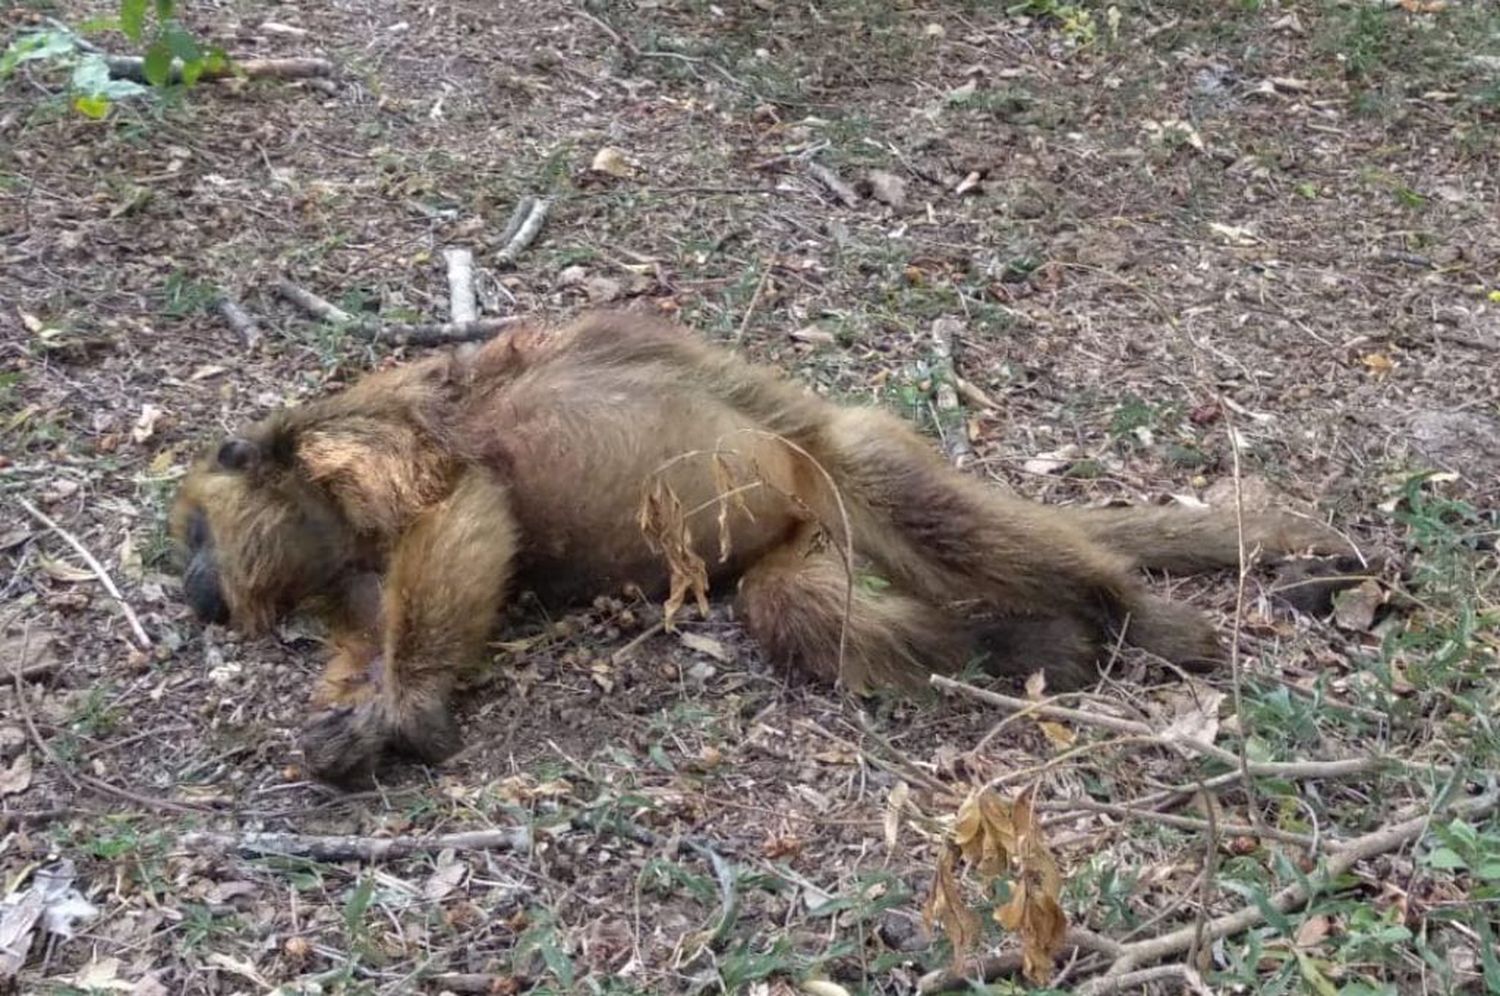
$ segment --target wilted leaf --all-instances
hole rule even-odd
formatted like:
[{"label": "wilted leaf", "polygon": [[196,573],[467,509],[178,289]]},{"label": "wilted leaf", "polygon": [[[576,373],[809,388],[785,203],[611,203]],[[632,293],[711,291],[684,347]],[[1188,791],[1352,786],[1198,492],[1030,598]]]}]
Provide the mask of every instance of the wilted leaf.
[{"label": "wilted leaf", "polygon": [[1056,747],[1063,749],[1070,747],[1075,743],[1077,736],[1076,732],[1061,724],[1052,721],[1038,720],[1037,725],[1047,740]]},{"label": "wilted leaf", "polygon": [[973,948],[980,934],[979,917],[965,904],[957,878],[955,868],[958,852],[954,846],[945,846],[940,853],[932,893],[924,909],[924,919],[929,931],[935,925],[940,926],[950,943],[954,956],[955,965],[960,964]]},{"label": "wilted leaf", "polygon": [[1066,918],[1060,905],[1061,877],[1036,821],[1030,795],[1019,797],[1011,810],[1013,825],[1018,834],[1016,854],[1019,872],[1014,883],[1011,901],[995,911],[995,918],[1001,925],[1020,934],[1022,941],[1023,971],[1026,977],[1038,985],[1045,984],[1051,976],[1055,956],[1062,948],[1066,933]]},{"label": "wilted leaf", "polygon": [[692,537],[679,498],[659,476],[643,501],[639,513],[639,524],[650,546],[665,557],[669,571],[669,594],[663,608],[663,628],[674,631],[674,619],[690,593],[694,596],[701,615],[707,616],[709,609],[707,594],[708,578],[705,561],[692,549]]},{"label": "wilted leaf", "polygon": [[952,837],[953,843],[959,847],[964,857],[976,867],[980,874],[990,878],[1008,871],[1016,843],[1016,829],[1012,819],[1011,807],[1004,802],[991,790],[984,789],[970,795],[960,808]]},{"label": "wilted leaf", "polygon": [[688,632],[680,632],[678,635],[681,642],[690,649],[708,656],[721,662],[728,662],[732,656],[721,642],[710,637]]},{"label": "wilted leaf", "polygon": [[164,413],[160,408],[150,404],[146,404],[132,427],[131,436],[134,442],[138,444],[143,444],[155,434],[157,423]]},{"label": "wilted leaf", "polygon": [[62,582],[73,583],[91,580],[95,577],[89,570],[76,567],[66,562],[54,559],[42,554],[38,554],[38,564],[44,572],[54,579]]},{"label": "wilted leaf", "polygon": [[0,797],[18,794],[25,791],[31,785],[32,771],[31,756],[27,753],[22,753],[12,762],[8,768],[0,767]]}]

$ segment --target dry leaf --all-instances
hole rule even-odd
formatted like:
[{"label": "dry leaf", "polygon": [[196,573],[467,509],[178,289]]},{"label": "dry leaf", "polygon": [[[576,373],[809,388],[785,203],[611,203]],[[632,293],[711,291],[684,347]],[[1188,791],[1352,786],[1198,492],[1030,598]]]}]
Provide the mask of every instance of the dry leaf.
[{"label": "dry leaf", "polygon": [[1161,732],[1162,738],[1171,741],[1186,741],[1210,744],[1214,743],[1220,726],[1219,709],[1225,697],[1224,693],[1210,687],[1194,682],[1175,692],[1168,698],[1172,709],[1172,718]]},{"label": "dry leaf", "polygon": [[789,333],[789,337],[798,342],[822,345],[833,345],[836,341],[836,337],[832,332],[822,329],[815,325],[809,325]]},{"label": "dry leaf", "polygon": [[1327,937],[1331,930],[1331,922],[1327,916],[1321,915],[1313,915],[1304,920],[1297,929],[1294,938],[1294,942],[1297,947],[1306,948],[1314,947]]},{"label": "dry leaf", "polygon": [[981,790],[970,795],[960,808],[952,835],[953,843],[959,847],[964,857],[975,866],[981,875],[992,877],[1005,873],[1009,868],[1016,843],[1016,832],[1012,820],[1011,808],[991,790]]},{"label": "dry leaf", "polygon": [[22,753],[6,768],[0,767],[0,797],[19,794],[27,789],[31,785],[32,771],[32,763],[29,753]]},{"label": "dry leaf", "polygon": [[600,276],[586,278],[584,285],[584,291],[591,304],[603,304],[618,300],[624,293],[621,283],[611,278]]},{"label": "dry leaf", "polygon": [[1029,701],[1041,701],[1044,696],[1046,685],[1046,671],[1038,670],[1031,673],[1025,681],[1025,693]]},{"label": "dry leaf", "polygon": [[1067,928],[1066,918],[1060,904],[1062,882],[1060,874],[1036,822],[1030,795],[1019,797],[1011,810],[1012,824],[1018,835],[1017,859],[1020,867],[1011,901],[994,913],[997,923],[1022,935],[1023,975],[1038,985],[1045,984],[1051,976],[1055,957],[1062,948]]},{"label": "dry leaf", "polygon": [[139,551],[135,546],[132,533],[127,532],[118,549],[117,556],[122,573],[131,580],[137,582],[141,581],[144,576],[144,569],[142,557]]},{"label": "dry leaf", "polygon": [[951,845],[943,848],[939,857],[932,893],[924,909],[924,920],[929,931],[935,926],[940,926],[950,943],[954,956],[954,965],[960,965],[973,948],[980,935],[979,917],[964,902],[955,869],[959,850]]},{"label": "dry leaf", "polygon": [[1258,239],[1248,227],[1226,225],[1221,223],[1211,222],[1207,227],[1231,245],[1243,247],[1256,245]]},{"label": "dry leaf", "polygon": [[679,632],[679,639],[685,646],[694,651],[703,654],[721,662],[727,662],[731,661],[731,655],[725,646],[718,640],[709,637],[687,632]]},{"label": "dry leaf", "polygon": [[54,559],[42,554],[37,555],[38,564],[44,572],[56,580],[68,583],[76,583],[95,579],[93,573],[86,569],[76,567],[64,561]]},{"label": "dry leaf", "polygon": [[1023,465],[1023,471],[1029,474],[1042,475],[1050,474],[1068,467],[1074,460],[1080,451],[1078,446],[1071,443],[1057,450],[1046,453],[1042,453],[1026,461]]},{"label": "dry leaf", "polygon": [[643,501],[639,513],[639,524],[650,546],[666,558],[669,571],[669,595],[663,607],[663,629],[675,631],[674,620],[690,593],[694,596],[701,615],[708,616],[708,578],[705,561],[693,550],[691,531],[686,522],[680,499],[659,476]]},{"label": "dry leaf", "polygon": [[447,863],[440,857],[437,869],[422,886],[422,896],[429,901],[439,901],[446,897],[463,882],[468,870],[466,865],[455,860],[451,854],[446,854]]},{"label": "dry leaf", "polygon": [[849,990],[839,984],[826,980],[808,979],[799,984],[802,991],[807,996],[851,996]]},{"label": "dry leaf", "polygon": [[1075,743],[1077,736],[1076,732],[1057,722],[1039,720],[1037,726],[1049,742],[1059,749],[1067,749]]},{"label": "dry leaf", "polygon": [[1382,353],[1371,353],[1360,357],[1360,361],[1372,375],[1377,378],[1382,378],[1394,371],[1396,364],[1391,358]]},{"label": "dry leaf", "polygon": [[632,173],[632,169],[624,154],[620,149],[606,145],[597,151],[589,167],[592,172],[605,174],[619,178],[627,177]]},{"label": "dry leaf", "polygon": [[165,413],[162,409],[150,404],[145,404],[134,424],[131,431],[131,438],[137,445],[146,443],[156,432],[157,424]]}]

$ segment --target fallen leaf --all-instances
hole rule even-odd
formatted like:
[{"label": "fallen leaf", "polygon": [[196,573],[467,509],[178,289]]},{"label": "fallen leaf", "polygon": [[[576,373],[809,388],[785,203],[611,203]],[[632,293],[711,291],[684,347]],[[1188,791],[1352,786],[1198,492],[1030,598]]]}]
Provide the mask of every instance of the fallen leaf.
[{"label": "fallen leaf", "polygon": [[620,282],[609,277],[595,276],[585,280],[583,289],[590,302],[594,304],[605,304],[619,299],[624,294],[623,287]]},{"label": "fallen leaf", "polygon": [[1064,469],[1072,464],[1080,451],[1076,444],[1069,444],[1057,450],[1039,454],[1023,463],[1023,471],[1029,474],[1046,475]]},{"label": "fallen leaf", "polygon": [[808,996],[851,996],[850,991],[839,984],[826,980],[807,979],[800,984],[801,991]]},{"label": "fallen leaf", "polygon": [[157,424],[165,413],[162,409],[150,404],[145,403],[131,430],[131,439],[139,445],[148,441],[156,432]]},{"label": "fallen leaf", "polygon": [[466,865],[454,859],[453,854],[445,852],[445,856],[440,856],[437,870],[427,879],[422,888],[422,896],[429,901],[439,901],[446,897],[463,882],[468,870]]},{"label": "fallen leaf", "polygon": [[980,919],[964,901],[956,874],[956,861],[960,850],[951,844],[941,849],[931,895],[924,907],[924,922],[928,929],[939,926],[948,939],[953,953],[954,966],[961,965],[973,948],[980,934]]},{"label": "fallen leaf", "polygon": [[1159,734],[1163,739],[1176,742],[1214,743],[1220,728],[1219,709],[1225,697],[1221,691],[1193,682],[1171,693],[1168,701],[1173,716]]},{"label": "fallen leaf", "polygon": [[1386,599],[1385,591],[1377,581],[1369,579],[1352,588],[1336,593],[1333,598],[1334,606],[1333,618],[1339,628],[1354,632],[1368,632],[1373,625],[1377,614]]},{"label": "fallen leaf", "polygon": [[107,957],[92,961],[67,977],[70,984],[86,992],[105,990],[131,992],[135,985],[118,977],[119,965],[118,959]]},{"label": "fallen leaf", "polygon": [[1047,740],[1060,749],[1067,749],[1075,743],[1077,736],[1076,732],[1067,727],[1055,722],[1040,720],[1036,724]]},{"label": "fallen leaf", "polygon": [[1232,245],[1241,247],[1252,246],[1259,241],[1249,227],[1235,226],[1214,222],[1210,222],[1208,226],[1210,230]]},{"label": "fallen leaf", "polygon": [[632,169],[624,154],[620,149],[606,145],[597,151],[590,165],[590,171],[620,178],[626,178],[632,173]]},{"label": "fallen leaf", "polygon": [[127,532],[118,549],[117,556],[121,571],[130,580],[138,582],[144,578],[144,569],[142,556],[135,546],[132,533]]},{"label": "fallen leaf", "polygon": [[76,583],[95,579],[93,573],[87,569],[77,567],[64,561],[54,559],[42,554],[38,554],[37,561],[44,573],[56,580],[68,583]]},{"label": "fallen leaf", "polygon": [[1360,361],[1372,375],[1378,379],[1386,376],[1395,370],[1396,364],[1390,357],[1382,353],[1371,353],[1360,357]]},{"label": "fallen leaf", "polygon": [[1298,927],[1294,937],[1294,942],[1298,947],[1307,948],[1314,947],[1327,937],[1331,930],[1331,920],[1325,915],[1313,915],[1304,920]]},{"label": "fallen leaf", "polygon": [[31,785],[32,771],[32,765],[29,753],[22,753],[12,762],[8,768],[0,767],[0,797],[19,794],[27,789]]},{"label": "fallen leaf", "polygon": [[808,325],[789,333],[789,337],[796,341],[800,342],[824,345],[830,345],[836,343],[836,338],[834,334],[815,325]]},{"label": "fallen leaf", "polygon": [[669,632],[675,632],[675,617],[685,603],[689,594],[693,594],[701,616],[705,617],[709,614],[707,564],[693,549],[692,537],[680,499],[659,476],[643,500],[639,512],[638,523],[650,546],[665,557],[669,572],[669,593],[663,607],[662,627]]},{"label": "fallen leaf", "polygon": [[721,662],[727,662],[731,661],[731,655],[725,646],[718,640],[690,632],[679,632],[678,636],[680,641],[691,650],[701,653]]}]

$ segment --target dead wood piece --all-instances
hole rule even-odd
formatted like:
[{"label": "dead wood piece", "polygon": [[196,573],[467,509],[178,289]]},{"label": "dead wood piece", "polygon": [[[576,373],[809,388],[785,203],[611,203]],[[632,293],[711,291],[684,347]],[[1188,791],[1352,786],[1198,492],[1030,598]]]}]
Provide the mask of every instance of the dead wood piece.
[{"label": "dead wood piece", "polygon": [[520,198],[517,202],[508,220],[497,241],[502,247],[508,245],[515,237],[529,216],[535,204],[536,198],[528,195]]},{"label": "dead wood piece", "polygon": [[513,235],[498,252],[496,258],[501,265],[513,264],[522,252],[531,245],[541,231],[551,206],[550,200],[546,198],[538,198],[533,201],[524,220]]},{"label": "dead wood piece", "polygon": [[248,350],[254,350],[260,343],[262,334],[254,318],[233,299],[226,295],[218,299],[216,307],[222,317],[239,338],[243,347]]},{"label": "dead wood piece", "polygon": [[313,317],[336,323],[352,323],[355,316],[285,278],[276,280],[274,287],[277,293],[287,301],[297,306]]},{"label": "dead wood piece", "polygon": [[184,835],[180,841],[187,849],[231,853],[245,858],[268,857],[299,857],[323,862],[362,861],[374,863],[450,849],[456,851],[527,851],[531,845],[530,831],[523,826],[493,830],[461,832],[420,837],[379,838],[358,836],[320,836],[266,832],[223,833],[219,832],[195,832]]},{"label": "dead wood piece", "polygon": [[26,499],[17,499],[23,509],[39,522],[61,538],[78,553],[109,595],[120,608],[135,637],[139,649],[150,650],[153,644],[131,606],[125,600],[111,577],[99,561],[73,536]]},{"label": "dead wood piece", "polygon": [[455,248],[444,251],[450,294],[450,319],[455,324],[473,323],[478,317],[473,271],[473,253],[467,249]]},{"label": "dead wood piece", "polygon": [[[221,67],[206,67],[198,78],[204,80],[221,80],[235,78],[291,80],[332,77],[336,69],[329,60],[308,57],[303,58],[273,58],[233,60]],[[143,83],[147,82],[144,58],[127,56],[108,56],[106,60],[111,76]],[[181,61],[174,61],[171,70],[170,83],[181,83],[183,78]]]},{"label": "dead wood piece", "polygon": [[957,388],[958,378],[954,359],[956,338],[964,329],[960,320],[950,317],[936,319],[932,329],[934,358],[932,366],[935,405],[944,446],[955,465],[961,466],[975,455],[967,434],[967,426]]},{"label": "dead wood piece", "polygon": [[859,198],[855,190],[838,176],[832,169],[814,160],[808,160],[807,167],[809,174],[826,188],[842,203],[848,207],[856,207],[859,202]]}]

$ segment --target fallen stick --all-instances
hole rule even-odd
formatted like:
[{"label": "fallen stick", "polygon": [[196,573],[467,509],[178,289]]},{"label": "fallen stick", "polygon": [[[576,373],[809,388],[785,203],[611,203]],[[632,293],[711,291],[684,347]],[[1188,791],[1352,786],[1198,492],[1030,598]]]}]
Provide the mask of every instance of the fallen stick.
[{"label": "fallen stick", "polygon": [[[304,58],[275,58],[232,60],[222,66],[204,68],[198,78],[202,80],[224,80],[234,78],[289,80],[332,77],[335,66],[326,59],[308,57]],[[111,77],[147,83],[144,58],[128,56],[106,56],[106,61]],[[170,70],[169,82],[180,83],[183,79],[183,64],[175,59]]]},{"label": "fallen stick", "polygon": [[[1201,937],[1202,943],[1208,943],[1252,929],[1265,921],[1268,909],[1285,915],[1308,901],[1312,894],[1327,887],[1362,861],[1404,846],[1422,835],[1431,824],[1437,813],[1425,813],[1354,839],[1303,880],[1291,884],[1266,900],[1216,918],[1202,925],[1192,924],[1156,937],[1122,945],[1109,972],[1074,989],[1078,996],[1098,996],[1119,990],[1121,980],[1139,966],[1185,952]],[[1446,808],[1446,815],[1463,817],[1472,822],[1493,812],[1500,803],[1500,791],[1456,801]]]},{"label": "fallen stick", "polygon": [[497,242],[502,246],[508,245],[518,232],[529,216],[535,204],[536,198],[529,195],[519,198]]},{"label": "fallen stick", "polygon": [[[918,992],[925,995],[946,992],[952,990],[972,990],[971,982],[982,980],[987,983],[1004,976],[1014,975],[1022,970],[1023,962],[1020,952],[1011,952],[985,958],[971,968],[948,968],[931,971],[918,980]],[[1102,954],[1111,958],[1117,957],[1123,946],[1111,939],[1082,928],[1070,927],[1066,933],[1063,949]]]},{"label": "fallen stick", "polygon": [[460,325],[477,321],[478,315],[473,273],[473,253],[466,249],[457,248],[444,251],[450,294],[450,317],[453,324]]},{"label": "fallen stick", "polygon": [[19,504],[35,519],[69,544],[83,560],[109,595],[120,608],[136,638],[139,649],[149,651],[153,645],[131,606],[125,600],[111,577],[99,561],[70,533],[24,498],[18,498]]},{"label": "fallen stick", "polygon": [[284,278],[278,278],[274,285],[277,293],[286,300],[294,304],[315,318],[337,323],[354,323],[354,316],[328,301]]},{"label": "fallen stick", "polygon": [[[1233,752],[1206,742],[1187,738],[1168,738],[1146,723],[1019,699],[976,687],[935,673],[930,679],[931,684],[948,691],[956,692],[1009,710],[1050,719],[1087,725],[1151,739],[1165,747],[1184,748],[1213,758],[1236,768],[1240,767],[1240,758]],[[1335,778],[1368,773],[1392,763],[1401,764],[1399,760],[1376,756],[1329,761],[1250,762],[1248,774],[1261,777],[1304,778]]]},{"label": "fallen stick", "polygon": [[957,389],[958,379],[954,362],[955,341],[963,326],[959,320],[951,317],[943,317],[934,321],[932,330],[934,361],[932,368],[934,387],[934,400],[944,444],[950,458],[956,466],[961,466],[975,454],[968,440],[966,422]]},{"label": "fallen stick", "polygon": [[550,201],[545,198],[538,198],[531,203],[525,218],[514,234],[497,253],[496,259],[501,265],[513,264],[517,257],[535,240],[543,225],[550,209]]},{"label": "fallen stick", "polygon": [[219,297],[216,308],[229,326],[238,336],[244,348],[248,350],[254,350],[261,340],[262,334],[254,318],[233,299],[226,295]]},{"label": "fallen stick", "polygon": [[807,167],[809,174],[831,192],[841,202],[848,207],[856,207],[859,202],[858,195],[851,186],[846,183],[830,168],[814,160],[808,160]]},{"label": "fallen stick", "polygon": [[379,838],[347,835],[321,836],[266,832],[224,833],[218,832],[191,832],[181,838],[182,845],[191,850],[235,854],[241,857],[299,857],[317,861],[332,862],[356,860],[374,863],[450,849],[457,851],[477,851],[492,850],[525,851],[531,847],[531,832],[523,826],[503,829],[452,833],[418,837]]}]

